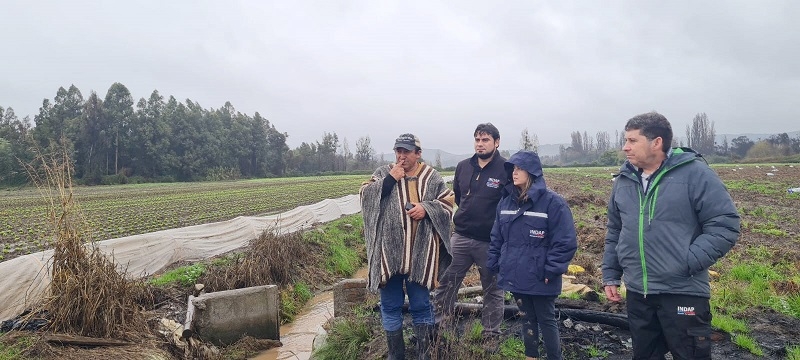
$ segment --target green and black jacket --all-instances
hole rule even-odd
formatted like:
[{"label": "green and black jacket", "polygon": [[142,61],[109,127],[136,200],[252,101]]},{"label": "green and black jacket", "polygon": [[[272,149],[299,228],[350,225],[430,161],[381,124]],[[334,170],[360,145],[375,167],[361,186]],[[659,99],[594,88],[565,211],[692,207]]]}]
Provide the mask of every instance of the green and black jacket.
[{"label": "green and black jacket", "polygon": [[729,193],[717,175],[697,153],[687,148],[674,148],[660,168],[650,178],[650,183],[646,191],[642,186],[642,180],[636,168],[628,162],[624,164],[614,182],[608,206],[608,220],[602,271],[604,284],[619,284],[622,279],[628,290],[643,294],[677,294],[710,297],[710,290],[708,268],[729,251],[739,238],[740,226],[740,217]]}]

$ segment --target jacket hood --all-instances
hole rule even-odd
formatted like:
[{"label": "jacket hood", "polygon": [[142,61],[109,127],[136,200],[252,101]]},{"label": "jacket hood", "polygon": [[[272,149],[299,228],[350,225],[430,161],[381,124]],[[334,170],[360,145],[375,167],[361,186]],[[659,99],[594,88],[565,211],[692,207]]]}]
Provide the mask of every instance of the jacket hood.
[{"label": "jacket hood", "polygon": [[540,158],[534,151],[522,150],[513,155],[504,164],[508,181],[506,188],[507,192],[511,194],[519,193],[513,183],[512,177],[514,166],[518,166],[528,172],[533,179],[531,186],[528,191],[529,198],[534,199],[538,198],[537,195],[546,190],[546,185],[543,177],[543,173]]},{"label": "jacket hood", "polygon": [[504,164],[508,180],[512,178],[513,168],[517,166],[527,171],[532,177],[537,178],[542,177],[543,173],[540,158],[534,151],[521,150],[513,155]]}]

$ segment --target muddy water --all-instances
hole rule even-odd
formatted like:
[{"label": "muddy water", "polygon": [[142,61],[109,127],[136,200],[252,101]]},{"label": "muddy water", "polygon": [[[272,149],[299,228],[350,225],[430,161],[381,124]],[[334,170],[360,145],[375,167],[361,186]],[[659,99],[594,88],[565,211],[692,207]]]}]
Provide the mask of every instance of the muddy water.
[{"label": "muddy water", "polygon": [[[314,338],[324,331],[322,327],[333,315],[334,308],[333,295],[333,291],[327,291],[317,295],[305,305],[303,309],[293,322],[281,326],[280,331],[280,339],[283,345],[282,347],[271,349],[260,354],[253,358],[253,360],[280,360],[285,359],[304,360],[308,360],[312,353],[312,349]],[[366,278],[367,274],[367,269],[362,267],[352,278]]]}]

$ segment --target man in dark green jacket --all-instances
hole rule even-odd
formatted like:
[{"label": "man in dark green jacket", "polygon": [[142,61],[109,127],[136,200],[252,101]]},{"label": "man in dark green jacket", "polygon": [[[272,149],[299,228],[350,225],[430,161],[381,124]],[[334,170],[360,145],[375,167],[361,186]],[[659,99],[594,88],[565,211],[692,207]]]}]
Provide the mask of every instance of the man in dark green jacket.
[{"label": "man in dark green jacket", "polygon": [[634,359],[662,359],[668,351],[676,359],[710,359],[711,312],[709,303],[710,289],[708,268],[729,251],[739,238],[740,220],[736,207],[722,182],[700,155],[687,148],[670,148],[673,136],[671,126],[663,115],[652,112],[630,118],[625,127],[625,143],[623,150],[627,158],[614,182],[608,206],[608,221],[602,270],[605,293],[610,301],[622,301],[618,289],[623,280],[627,289],[626,303],[633,344]]}]

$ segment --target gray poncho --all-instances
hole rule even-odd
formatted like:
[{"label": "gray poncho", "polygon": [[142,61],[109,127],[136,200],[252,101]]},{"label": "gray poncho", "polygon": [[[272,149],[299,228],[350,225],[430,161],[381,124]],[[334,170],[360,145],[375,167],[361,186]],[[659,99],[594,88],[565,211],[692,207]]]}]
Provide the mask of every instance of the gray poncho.
[{"label": "gray poncho", "polygon": [[[418,177],[406,177],[397,182],[388,196],[381,198],[383,181],[389,174],[392,165],[379,167],[373,174],[370,180],[362,185],[360,192],[369,270],[368,288],[375,293],[394,274],[409,274],[409,280],[420,284],[431,290],[438,286],[438,274],[441,261],[449,260],[449,241],[452,229],[452,219],[454,203],[454,193],[447,187],[438,171],[421,162]],[[407,202],[419,202],[428,215],[420,221],[414,220],[402,209]]]}]

